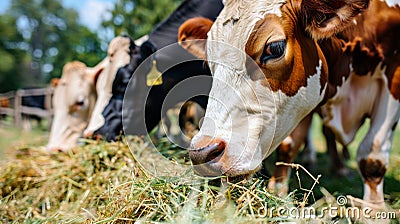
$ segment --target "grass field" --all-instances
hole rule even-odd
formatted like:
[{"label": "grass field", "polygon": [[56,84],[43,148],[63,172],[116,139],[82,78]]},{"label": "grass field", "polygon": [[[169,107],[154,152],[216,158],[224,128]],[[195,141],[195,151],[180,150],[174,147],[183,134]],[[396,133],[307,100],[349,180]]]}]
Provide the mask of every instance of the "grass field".
[{"label": "grass field", "polygon": [[[36,127],[32,130],[26,131],[16,128],[9,124],[0,124],[0,155],[3,155],[9,153],[13,150],[11,149],[20,148],[38,146],[43,146],[47,143],[48,133],[44,128],[40,127],[40,128]],[[6,157],[0,156],[0,157],[0,160]]]},{"label": "grass field", "polygon": [[[331,161],[326,152],[325,146],[326,142],[321,130],[321,120],[316,115],[313,120],[313,127],[312,132],[313,140],[317,149],[318,164],[315,170],[310,171],[313,175],[322,174],[320,185],[335,195],[344,195],[349,194],[361,198],[363,193],[362,185],[362,181],[357,169],[356,154],[358,145],[361,142],[367,131],[369,126],[368,122],[360,129],[354,141],[348,146],[351,158],[347,161],[345,163],[350,172],[350,176],[341,178],[336,175],[331,169],[330,165]],[[400,141],[400,133],[399,129],[396,129],[390,156],[389,168],[385,176],[384,183],[385,181],[384,190],[388,201],[397,202],[400,200]],[[299,188],[294,174],[292,173],[291,183],[292,189]],[[320,191],[315,191],[316,197],[321,197],[322,195]],[[312,181],[304,179],[304,184],[312,184]]]},{"label": "grass field", "polygon": [[[351,177],[339,178],[330,169],[330,160],[324,149],[325,142],[320,130],[320,120],[315,118],[313,124],[313,138],[318,150],[318,163],[316,169],[309,172],[315,177],[321,173],[320,183],[313,187],[314,181],[303,170],[298,171],[300,179],[292,172],[289,197],[281,198],[268,192],[266,179],[255,178],[251,180],[234,183],[223,181],[221,189],[218,180],[200,178],[193,176],[190,166],[183,167],[165,160],[161,160],[159,155],[149,147],[149,143],[139,138],[128,138],[130,149],[125,143],[111,143],[88,141],[85,146],[77,147],[75,154],[48,154],[42,151],[49,133],[40,129],[24,132],[9,126],[0,126],[0,133],[0,222],[31,223],[108,223],[115,222],[120,223],[140,221],[145,222],[189,223],[250,223],[287,221],[275,213],[270,216],[266,216],[267,207],[283,205],[292,208],[309,207],[319,209],[324,205],[335,203],[335,197],[342,195],[351,195],[355,197],[362,197],[362,183],[357,170],[355,159],[357,146],[368,127],[363,127],[358,134],[355,142],[349,146],[351,159],[345,163],[350,170]],[[397,212],[400,208],[400,132],[396,130],[388,171],[385,177],[385,193],[387,204]],[[178,161],[187,156],[185,152],[161,140],[158,144],[160,152]],[[317,220],[323,223],[349,223],[350,220],[325,217]],[[293,219],[288,221],[308,223],[310,219]],[[155,167],[158,173],[152,173],[143,167]],[[313,189],[312,193],[305,200],[303,196],[308,194],[308,189]],[[299,181],[306,190],[299,189]],[[393,219],[391,223],[399,223],[399,219]],[[275,162],[271,155],[270,166]]]}]

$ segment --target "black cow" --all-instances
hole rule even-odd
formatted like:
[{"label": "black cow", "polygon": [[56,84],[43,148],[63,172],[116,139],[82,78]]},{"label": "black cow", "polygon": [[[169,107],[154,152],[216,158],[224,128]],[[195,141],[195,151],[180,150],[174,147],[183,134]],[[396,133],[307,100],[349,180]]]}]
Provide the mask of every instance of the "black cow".
[{"label": "black cow", "polygon": [[[204,61],[194,57],[181,47],[177,47],[152,55],[155,51],[177,42],[177,36],[180,25],[188,19],[200,16],[208,18],[214,21],[222,9],[223,5],[221,0],[186,0],[165,20],[156,26],[156,27],[149,35],[149,39],[139,48],[138,46],[136,54],[132,56],[130,64],[124,67],[119,70],[113,83],[113,96],[103,113],[105,120],[105,124],[94,134],[104,136],[108,141],[116,139],[120,134],[124,134],[122,128],[124,122],[126,134],[144,134],[153,129],[159,122],[162,116],[168,108],[174,106],[172,101],[162,110],[162,106],[166,96],[173,87],[178,83],[190,77],[202,75],[210,78],[211,74]],[[207,97],[211,84],[211,78],[199,79],[199,82],[203,82],[198,89],[194,88],[189,91],[194,92],[200,95],[191,99],[205,108],[207,103]],[[146,75],[155,67],[162,72],[162,84],[150,87],[146,85]],[[184,60],[190,60],[171,67],[169,66],[179,59]],[[122,105],[123,94],[125,87],[126,89],[124,105]],[[135,73],[130,83],[128,83],[134,71]],[[141,64],[140,71],[136,71],[139,64]],[[153,67],[153,61],[156,61],[157,65]],[[151,54],[153,57],[145,61]]]}]

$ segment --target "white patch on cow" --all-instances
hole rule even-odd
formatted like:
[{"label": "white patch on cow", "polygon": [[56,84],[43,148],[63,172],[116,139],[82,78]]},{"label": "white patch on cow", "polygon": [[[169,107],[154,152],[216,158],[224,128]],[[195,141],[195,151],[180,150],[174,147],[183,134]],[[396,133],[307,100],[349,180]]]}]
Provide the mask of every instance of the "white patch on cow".
[{"label": "white patch on cow", "polygon": [[290,136],[289,136],[285,138],[282,142],[283,145],[287,145],[291,147],[294,147],[295,143],[293,140],[294,139]]},{"label": "white patch on cow", "polygon": [[[345,145],[349,144],[354,138],[357,131],[361,124],[362,120],[365,115],[371,115],[376,104],[379,103],[374,96],[378,96],[385,87],[387,80],[384,74],[384,70],[380,69],[381,65],[379,64],[373,74],[369,74],[362,76],[357,76],[353,71],[345,81],[344,77],[342,86],[338,87],[336,95],[332,98],[321,108],[324,116],[324,123],[330,127],[335,133],[340,142]],[[352,69],[351,64],[350,67]]]},{"label": "white patch on cow", "polygon": [[[323,96],[326,89],[326,86],[325,86],[321,95],[314,93],[319,93],[322,87],[321,88],[320,82],[322,65],[322,61],[320,59],[319,64],[316,68],[317,71],[316,74],[308,78],[307,83],[307,87],[301,87],[296,95],[291,97],[286,96],[283,92],[279,90],[274,96],[276,100],[276,105],[286,105],[279,110],[279,106],[277,106],[278,109],[277,114],[277,121],[275,133],[275,136],[288,136],[290,133],[296,126],[306,115],[310,113],[313,108],[321,101]],[[271,146],[269,154],[278,147],[282,140],[274,137],[274,140]],[[297,111],[297,113],[293,114],[293,111]],[[310,107],[310,105],[315,105],[314,107]],[[297,124],[293,125],[294,121]]]},{"label": "white patch on cow", "polygon": [[387,88],[387,96],[382,96],[380,100],[384,100],[382,98],[386,98],[387,106],[383,105],[379,109],[378,107],[374,115],[378,117],[383,117],[380,119],[376,119],[379,124],[375,125],[376,122],[374,121],[371,128],[376,128],[377,130],[372,147],[372,151],[381,151],[387,154],[386,158],[388,163],[388,157],[392,142],[393,135],[393,131],[392,129],[395,123],[399,120],[400,116],[400,102],[390,95]]},{"label": "white patch on cow", "polygon": [[268,12],[268,14],[274,14],[278,16],[279,17],[281,17],[282,16],[281,7],[284,2],[281,0],[273,0],[272,3],[272,10],[271,8]]},{"label": "white patch on cow", "polygon": [[199,133],[194,137],[193,141],[196,142],[198,137],[204,135],[213,136],[222,139],[229,144],[221,160],[223,162],[221,171],[226,174],[246,174],[255,170],[260,166],[262,160],[274,151],[285,137],[289,135],[300,121],[321,101],[325,91],[326,86],[321,94],[316,94],[321,92],[320,79],[321,75],[322,61],[318,64],[316,74],[308,78],[307,83],[307,87],[301,87],[296,95],[291,97],[285,95],[282,91],[274,92],[262,85],[260,80],[256,81],[252,81],[244,74],[235,74],[233,70],[221,65],[217,66],[214,75],[214,79],[203,125]]},{"label": "white patch on cow", "polygon": [[140,46],[149,39],[149,36],[147,35],[145,35],[135,40],[134,42],[136,46]]},{"label": "white patch on cow", "polygon": [[119,68],[129,63],[130,59],[129,53],[130,39],[126,37],[118,36],[111,41],[109,45],[108,54],[110,62],[108,66],[106,66],[104,70],[97,80],[96,86],[97,94],[97,98],[95,106],[88,125],[84,132],[84,136],[90,136],[95,131],[104,125],[105,120],[102,114],[103,111],[112,97],[112,84],[115,78],[117,72]]},{"label": "white patch on cow", "polygon": [[381,182],[376,187],[376,189],[372,190],[369,185],[365,183],[363,184],[364,188],[364,194],[363,198],[366,202],[371,203],[378,206],[381,205],[383,206],[384,204],[383,184],[383,178]]}]

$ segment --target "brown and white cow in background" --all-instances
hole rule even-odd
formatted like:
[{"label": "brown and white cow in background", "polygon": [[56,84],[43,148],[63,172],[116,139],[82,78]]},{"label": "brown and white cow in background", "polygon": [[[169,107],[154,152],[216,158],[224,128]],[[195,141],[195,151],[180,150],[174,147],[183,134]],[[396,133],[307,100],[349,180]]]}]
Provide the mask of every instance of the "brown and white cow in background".
[{"label": "brown and white cow in background", "polygon": [[86,127],[87,126],[96,101],[95,80],[104,70],[108,63],[108,59],[107,58],[93,68],[88,68],[84,63],[76,61],[65,64],[61,77],[54,91],[53,102],[54,117],[50,133],[49,141],[47,147],[48,151],[56,151],[60,150],[65,151],[72,147],[76,146],[79,138]]},{"label": "brown and white cow in background", "polygon": [[[332,2],[317,0],[261,0],[257,1],[243,0],[225,0],[225,7],[209,32],[207,44],[207,57],[214,79],[204,121],[199,133],[193,139],[189,153],[196,170],[203,175],[247,176],[258,170],[262,161],[288,136],[301,120],[325,99],[324,122],[335,131],[336,136],[341,143],[346,144],[353,140],[355,133],[368,116],[371,120],[371,126],[367,135],[359,147],[357,157],[360,172],[364,181],[364,199],[380,206],[384,206],[383,188],[383,178],[388,164],[388,160],[394,129],[400,116],[400,69],[399,42],[395,39],[400,36],[400,7],[388,7],[385,2],[377,0],[340,0]],[[260,73],[245,55],[250,55],[260,69]]]},{"label": "brown and white cow in background", "polygon": [[112,40],[109,45],[108,51],[109,65],[105,68],[104,75],[102,75],[98,78],[96,86],[97,98],[95,107],[89,123],[83,134],[86,138],[92,136],[95,131],[101,127],[104,123],[104,118],[101,114],[108,103],[112,95],[112,84],[118,69],[124,66],[130,62],[130,47],[133,43],[130,37],[122,37],[117,37]]},{"label": "brown and white cow in background", "polygon": [[109,43],[108,54],[99,64],[92,68],[87,67],[86,65],[80,62],[72,62],[68,63],[64,66],[63,73],[55,90],[53,99],[54,113],[54,118],[50,133],[49,141],[47,146],[47,150],[52,151],[65,151],[77,145],[79,137],[85,132],[86,135],[90,135],[91,131],[101,126],[104,121],[102,114],[104,108],[108,101],[111,94],[111,88],[112,82],[119,67],[129,63],[130,58],[129,53],[132,42],[130,37],[118,36]]}]

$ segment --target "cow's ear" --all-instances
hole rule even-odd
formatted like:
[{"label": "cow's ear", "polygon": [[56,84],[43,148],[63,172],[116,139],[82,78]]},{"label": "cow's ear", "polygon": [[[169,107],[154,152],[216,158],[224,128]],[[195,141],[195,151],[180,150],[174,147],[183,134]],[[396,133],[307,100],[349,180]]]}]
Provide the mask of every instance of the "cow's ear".
[{"label": "cow's ear", "polygon": [[96,67],[94,68],[89,68],[86,70],[86,74],[85,79],[91,83],[91,85],[96,86],[97,82],[105,69],[104,67]]},{"label": "cow's ear", "polygon": [[186,50],[196,57],[203,60],[206,60],[206,40],[204,39],[198,39],[194,40],[188,40],[180,43],[181,46]]},{"label": "cow's ear", "polygon": [[178,36],[178,43],[185,49],[197,57],[201,59],[206,59],[205,45],[208,33],[213,23],[210,19],[202,17],[196,17],[190,19],[186,21],[179,27]]},{"label": "cow's ear", "polygon": [[105,68],[101,68],[95,72],[92,78],[92,83],[93,81],[94,86],[96,86],[98,80],[101,74],[103,73],[104,69]]},{"label": "cow's ear", "polygon": [[301,4],[301,15],[303,23],[307,32],[315,39],[320,39],[327,38],[341,31],[347,27],[351,22],[354,17],[367,8],[369,4],[369,0],[336,0],[332,1],[328,0],[303,0]]},{"label": "cow's ear", "polygon": [[50,82],[50,86],[54,88],[58,86],[60,81],[60,78],[52,78]]},{"label": "cow's ear", "polygon": [[142,60],[144,60],[151,55],[157,51],[157,49],[155,45],[150,41],[148,40],[149,41],[145,41],[140,47],[140,52]]}]

